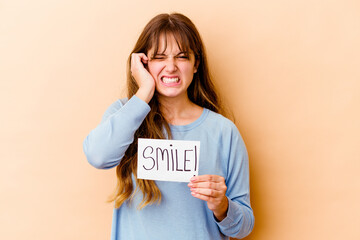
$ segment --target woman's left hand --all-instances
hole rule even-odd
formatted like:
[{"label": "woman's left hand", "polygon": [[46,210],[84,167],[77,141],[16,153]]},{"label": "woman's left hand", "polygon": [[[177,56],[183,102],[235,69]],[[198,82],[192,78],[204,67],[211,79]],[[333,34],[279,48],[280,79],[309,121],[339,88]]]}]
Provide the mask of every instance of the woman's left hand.
[{"label": "woman's left hand", "polygon": [[227,215],[228,204],[228,200],[225,195],[227,188],[225,184],[225,180],[222,176],[214,175],[201,175],[199,176],[195,176],[190,179],[190,183],[187,185],[190,187],[191,193],[196,198],[206,201],[209,209],[213,211],[214,215],[218,221],[222,221]]}]

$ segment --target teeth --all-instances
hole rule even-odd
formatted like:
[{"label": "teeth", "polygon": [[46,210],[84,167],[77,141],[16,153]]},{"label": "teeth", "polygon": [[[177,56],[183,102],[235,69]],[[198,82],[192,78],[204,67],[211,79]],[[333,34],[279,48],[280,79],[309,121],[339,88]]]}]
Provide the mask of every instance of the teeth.
[{"label": "teeth", "polygon": [[179,78],[175,77],[177,78],[171,78],[163,77],[162,80],[164,83],[174,83],[179,81]]}]

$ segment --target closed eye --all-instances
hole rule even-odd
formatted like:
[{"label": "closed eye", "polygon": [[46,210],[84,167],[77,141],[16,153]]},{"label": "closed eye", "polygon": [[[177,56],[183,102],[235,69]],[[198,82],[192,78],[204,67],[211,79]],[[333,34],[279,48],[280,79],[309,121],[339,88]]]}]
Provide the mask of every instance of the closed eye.
[{"label": "closed eye", "polygon": [[190,58],[186,55],[179,55],[181,56],[177,56],[177,58],[184,59],[188,59]]},{"label": "closed eye", "polygon": [[[185,52],[182,52],[178,53],[175,57],[175,58],[180,59],[189,59],[189,55]],[[157,54],[153,56],[152,59],[157,60],[165,60],[168,56],[164,54]]]},{"label": "closed eye", "polygon": [[156,55],[152,58],[154,59],[161,60],[161,59],[165,59],[167,57],[163,55]]},{"label": "closed eye", "polygon": [[179,52],[176,56],[177,58],[182,59],[189,59],[189,54],[186,52]]}]

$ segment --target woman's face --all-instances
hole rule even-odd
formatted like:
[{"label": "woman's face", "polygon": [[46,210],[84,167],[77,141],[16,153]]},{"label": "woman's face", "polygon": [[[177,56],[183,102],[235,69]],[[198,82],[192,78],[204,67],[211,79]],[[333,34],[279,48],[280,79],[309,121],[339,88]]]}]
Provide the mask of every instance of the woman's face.
[{"label": "woman's face", "polygon": [[149,58],[148,67],[149,73],[154,77],[157,92],[159,93],[161,97],[174,98],[180,98],[184,97],[187,98],[187,89],[192,81],[194,74],[197,70],[195,58],[193,52],[181,52],[173,35],[163,35],[160,39],[158,53],[153,53],[154,49],[150,49],[147,55]]}]

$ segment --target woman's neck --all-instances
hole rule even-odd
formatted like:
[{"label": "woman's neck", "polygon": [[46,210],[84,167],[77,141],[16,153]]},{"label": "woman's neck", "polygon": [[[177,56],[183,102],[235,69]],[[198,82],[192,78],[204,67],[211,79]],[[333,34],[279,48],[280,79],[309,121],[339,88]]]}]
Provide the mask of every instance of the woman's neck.
[{"label": "woman's neck", "polygon": [[162,113],[168,122],[173,125],[186,125],[191,123],[201,116],[203,108],[190,101],[189,97],[175,98],[170,98],[159,96],[158,98],[161,108]]}]

